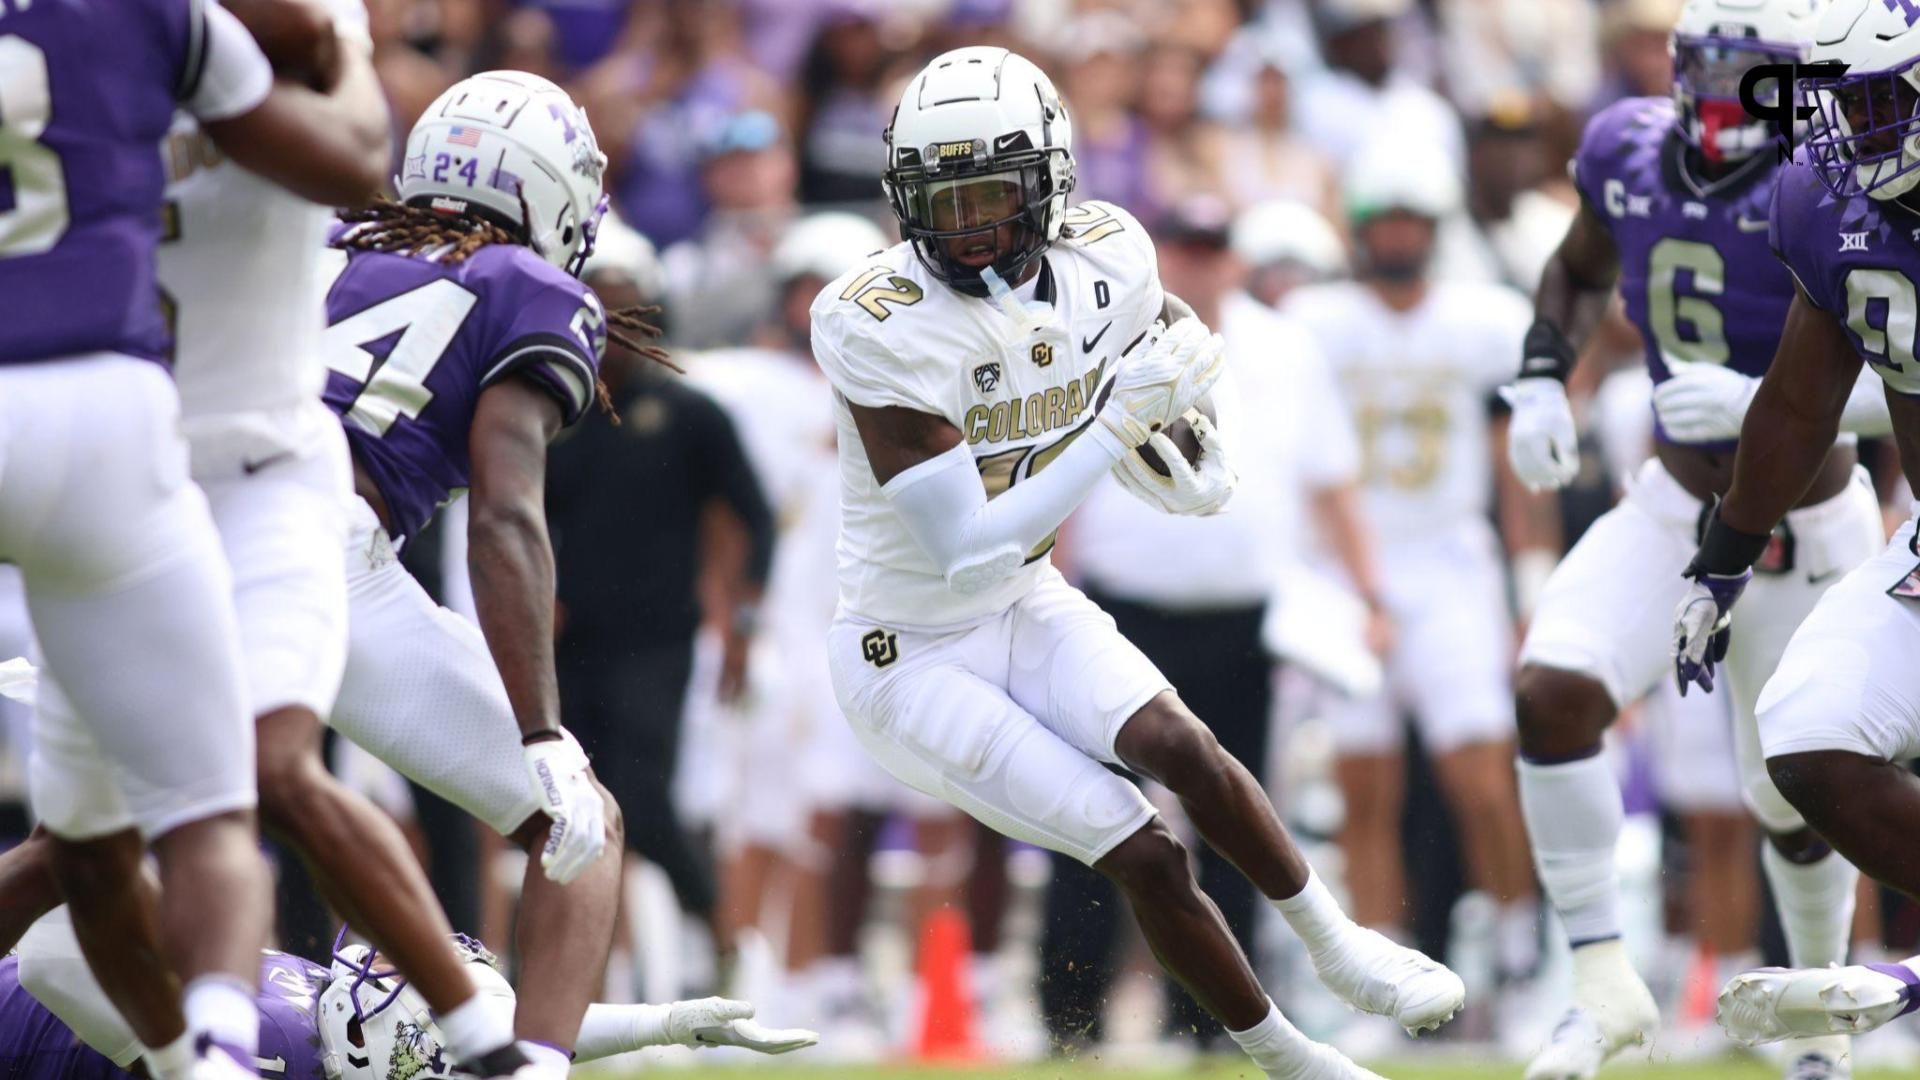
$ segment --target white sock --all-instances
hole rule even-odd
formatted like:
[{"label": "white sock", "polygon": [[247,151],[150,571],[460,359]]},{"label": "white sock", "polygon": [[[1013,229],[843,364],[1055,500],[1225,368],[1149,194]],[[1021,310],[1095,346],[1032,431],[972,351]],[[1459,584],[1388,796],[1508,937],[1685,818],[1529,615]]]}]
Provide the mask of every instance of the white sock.
[{"label": "white sock", "polygon": [[546,1043],[521,1039],[516,1045],[532,1064],[551,1069],[557,1068],[563,1075],[569,1070],[572,1062],[571,1055],[566,1051]]},{"label": "white sock", "polygon": [[1261,1022],[1244,1031],[1228,1031],[1230,1036],[1259,1068],[1270,1077],[1289,1077],[1314,1065],[1312,1054],[1302,1052],[1313,1045],[1281,1015],[1277,1007],[1270,1002],[1268,1015]]},{"label": "white sock", "polygon": [[1618,780],[1603,754],[1571,762],[1539,765],[1521,758],[1517,762],[1520,798],[1537,871],[1548,897],[1564,923],[1570,944],[1577,946],[1621,936],[1615,850],[1625,817]]},{"label": "white sock", "polygon": [[1496,971],[1502,978],[1511,979],[1523,978],[1535,971],[1539,964],[1540,948],[1539,907],[1537,899],[1529,897],[1502,905],[1498,912],[1495,931]]},{"label": "white sock", "polygon": [[1836,963],[1845,963],[1856,899],[1856,886],[1860,873],[1835,851],[1812,863],[1803,865],[1792,863],[1763,838],[1762,843],[1763,866],[1778,910],[1793,967],[1824,967]]},{"label": "white sock", "polygon": [[435,1017],[435,1023],[444,1037],[448,1053],[457,1062],[470,1063],[514,1041],[511,1007],[504,1002],[476,992],[460,1005]]},{"label": "white sock", "polygon": [[[1294,896],[1271,901],[1312,953],[1334,944],[1353,924],[1316,872],[1310,870],[1307,884]],[[1271,1019],[1279,1017],[1277,1009]]]},{"label": "white sock", "polygon": [[196,1058],[193,1036],[189,1031],[161,1048],[146,1050],[143,1055],[147,1063],[149,1075],[158,1080],[178,1080],[187,1076]]},{"label": "white sock", "polygon": [[247,983],[230,975],[212,974],[195,978],[185,986],[183,1005],[189,1036],[196,1041],[203,1035],[243,1056],[240,1063],[250,1067],[258,1049],[260,1017],[252,989]]}]

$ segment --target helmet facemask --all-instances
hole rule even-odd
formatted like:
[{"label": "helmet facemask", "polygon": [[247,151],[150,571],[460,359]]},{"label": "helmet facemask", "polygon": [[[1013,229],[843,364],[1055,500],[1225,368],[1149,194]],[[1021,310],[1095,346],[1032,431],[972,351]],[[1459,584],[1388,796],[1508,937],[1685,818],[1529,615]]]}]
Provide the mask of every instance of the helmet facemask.
[{"label": "helmet facemask", "polygon": [[1900,197],[1920,185],[1920,116],[1916,116],[1916,105],[1920,103],[1920,59],[1888,71],[1806,79],[1806,88],[1820,111],[1814,132],[1805,140],[1811,161],[1826,187],[1839,198],[1864,194],[1881,201]]},{"label": "helmet facemask", "polygon": [[896,157],[911,157],[931,164],[904,164],[887,170],[883,183],[904,235],[912,243],[919,258],[935,277],[964,294],[985,298],[989,293],[981,272],[989,266],[1006,282],[1019,283],[1033,263],[1058,236],[1064,193],[1071,188],[1071,172],[1064,151],[1021,151],[988,159],[985,140],[971,140],[974,153],[958,161],[938,157],[941,151],[952,147],[928,146],[923,157],[896,152]]},{"label": "helmet facemask", "polygon": [[[1742,162],[1770,148],[1774,134],[1767,123],[1751,115],[1740,101],[1740,84],[1751,69],[1761,64],[1789,64],[1799,61],[1800,50],[1752,38],[1715,34],[1693,35],[1675,34],[1672,44],[1674,78],[1673,95],[1679,115],[1681,136],[1712,165]],[[1756,97],[1792,92],[1776,78],[1756,87]]]}]

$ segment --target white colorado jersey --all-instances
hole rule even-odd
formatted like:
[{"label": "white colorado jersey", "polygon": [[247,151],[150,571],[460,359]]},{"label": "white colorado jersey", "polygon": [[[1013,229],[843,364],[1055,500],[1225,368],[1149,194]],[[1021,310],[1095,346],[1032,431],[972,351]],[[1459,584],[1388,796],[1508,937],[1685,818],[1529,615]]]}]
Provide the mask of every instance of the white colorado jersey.
[{"label": "white colorado jersey", "polygon": [[[157,271],[175,336],[175,375],[187,432],[196,441],[215,416],[229,427],[236,417],[285,416],[306,403],[319,401],[326,369],[317,343],[325,325],[325,233],[334,212],[299,198],[226,160],[189,115],[177,112],[166,146],[169,174]],[[361,0],[323,0],[347,48],[367,41],[367,15]],[[274,448],[276,425],[255,423],[248,434]],[[280,432],[283,450],[299,445],[298,432]]]},{"label": "white colorado jersey", "polygon": [[1284,310],[1312,330],[1345,398],[1362,451],[1361,479],[1370,520],[1383,544],[1413,543],[1485,518],[1492,504],[1494,476],[1487,407],[1496,387],[1510,379],[1533,313],[1524,296],[1502,285],[1435,281],[1422,305],[1404,313],[1391,310],[1364,284],[1341,282],[1300,289],[1288,296]]},{"label": "white colorado jersey", "polygon": [[1002,611],[1025,595],[1045,575],[1052,537],[1037,545],[1022,572],[977,594],[957,594],[898,518],[875,478],[847,403],[876,408],[894,406],[940,416],[957,427],[970,446],[990,499],[1044,467],[1094,420],[1095,407],[1120,358],[1141,340],[1164,306],[1153,244],[1142,226],[1127,212],[1109,203],[1091,202],[1069,209],[1061,239],[1050,248],[1037,275],[1018,291],[1021,297],[1052,304],[1051,316],[1026,327],[992,301],[963,295],[930,276],[907,242],[892,247],[826,286],[812,306],[813,346],[819,364],[834,387],[841,483],[842,525],[837,548],[840,613],[905,630],[937,630],[969,625]]}]

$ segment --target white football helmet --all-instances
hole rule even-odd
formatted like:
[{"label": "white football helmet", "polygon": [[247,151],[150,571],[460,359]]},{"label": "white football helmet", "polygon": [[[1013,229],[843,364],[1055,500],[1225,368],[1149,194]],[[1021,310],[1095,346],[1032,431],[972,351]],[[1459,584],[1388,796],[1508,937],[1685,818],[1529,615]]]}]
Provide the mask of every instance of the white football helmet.
[{"label": "white football helmet", "polygon": [[[1034,63],[1001,47],[971,46],[940,55],[909,82],[887,130],[888,162],[881,183],[905,236],[930,274],[961,292],[982,298],[989,293],[981,272],[988,267],[1010,284],[1058,238],[1074,176],[1070,120],[1050,79]],[[1013,243],[1001,244],[1000,228],[1017,229]],[[970,238],[980,251],[954,253]]]},{"label": "white football helmet", "polygon": [[599,222],[595,232],[594,247],[581,272],[583,279],[603,270],[625,274],[649,302],[660,300],[666,293],[666,274],[654,245],[647,237],[627,224],[610,209]]},{"label": "white football helmet", "polygon": [[1804,60],[1821,13],[1821,0],[1686,0],[1669,43],[1673,61],[1673,92],[1681,135],[1710,162],[1739,161],[1770,148],[1774,133],[1768,123],[1747,113],[1738,94],[1743,77],[1756,64],[1792,63]]},{"label": "white football helmet", "polygon": [[1296,264],[1318,280],[1328,280],[1344,276],[1348,271],[1347,252],[1339,236],[1323,215],[1304,203],[1288,199],[1274,199],[1258,203],[1243,210],[1232,223],[1229,234],[1229,245],[1234,254],[1248,266],[1256,269],[1281,264]]},{"label": "white football helmet", "polygon": [[885,234],[871,221],[860,215],[843,211],[824,211],[808,215],[786,228],[770,257],[774,280],[786,283],[803,276],[817,277],[823,282],[834,280],[864,259],[890,246]]},{"label": "white football helmet", "polygon": [[1862,194],[1881,200],[1897,198],[1920,186],[1920,122],[1914,105],[1920,100],[1920,3],[1907,0],[1834,0],[1819,22],[1809,58],[1814,63],[1837,61],[1847,66],[1845,75],[1804,80],[1825,123],[1817,123],[1805,142],[1811,163],[1831,192],[1842,198]]},{"label": "white football helmet", "polygon": [[[391,968],[381,967],[378,955],[365,945],[335,943],[331,982],[318,998],[317,1008],[323,1067],[332,1080],[453,1080],[456,1068],[445,1052],[443,1036],[433,1022],[426,1000]],[[510,1016],[515,1002],[513,990],[495,966],[498,962],[478,941],[456,933],[455,942],[483,996],[502,998],[500,1008]]]},{"label": "white football helmet", "polygon": [[601,184],[607,163],[585,115],[560,87],[542,78],[519,71],[490,71],[470,77],[452,86],[432,104],[411,131],[397,188],[401,201],[455,213],[477,212],[525,236],[530,246],[551,263],[577,276],[592,248],[599,220],[607,204]]}]

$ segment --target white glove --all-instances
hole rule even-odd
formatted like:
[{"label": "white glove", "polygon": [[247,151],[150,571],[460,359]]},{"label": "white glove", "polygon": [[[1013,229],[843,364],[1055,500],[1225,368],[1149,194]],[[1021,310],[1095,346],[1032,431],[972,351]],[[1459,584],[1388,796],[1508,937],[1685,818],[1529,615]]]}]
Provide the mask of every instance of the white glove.
[{"label": "white glove", "polygon": [[605,808],[599,790],[590,777],[587,756],[571,734],[563,730],[561,739],[549,739],[526,745],[523,751],[529,782],[540,809],[552,822],[540,863],[548,879],[565,886],[601,857],[605,847]]},{"label": "white glove", "polygon": [[743,1047],[764,1054],[783,1054],[818,1043],[818,1033],[804,1029],[767,1029],[754,1022],[755,1007],[751,1003],[715,997],[677,1002],[670,1006],[666,1027],[667,1039],[673,1044],[695,1047]]},{"label": "white glove", "polygon": [[1148,442],[1171,472],[1162,477],[1136,451],[1126,454],[1114,468],[1114,475],[1128,492],[1164,513],[1189,516],[1206,516],[1220,512],[1232,495],[1238,482],[1225,443],[1209,419],[1197,410],[1188,414],[1200,446],[1198,469],[1191,467],[1166,433],[1155,433]]},{"label": "white glove", "polygon": [[1508,459],[1518,479],[1531,491],[1556,490],[1568,484],[1579,470],[1578,436],[1564,386],[1553,378],[1528,376],[1498,390],[1513,412],[1508,428]]},{"label": "white glove", "polygon": [[1159,332],[1139,356],[1123,359],[1109,399],[1097,416],[1130,450],[1148,442],[1153,433],[1172,423],[1202,398],[1224,372],[1225,348],[1223,339],[1195,317],[1186,317]]},{"label": "white glove", "polygon": [[1653,400],[1656,416],[1668,436],[1678,442],[1707,442],[1737,438],[1747,411],[1761,381],[1719,365],[1700,362],[1669,361],[1671,376],[1653,390]]},{"label": "white glove", "polygon": [[25,657],[0,661],[0,696],[31,707],[35,702],[37,683],[37,670]]}]

